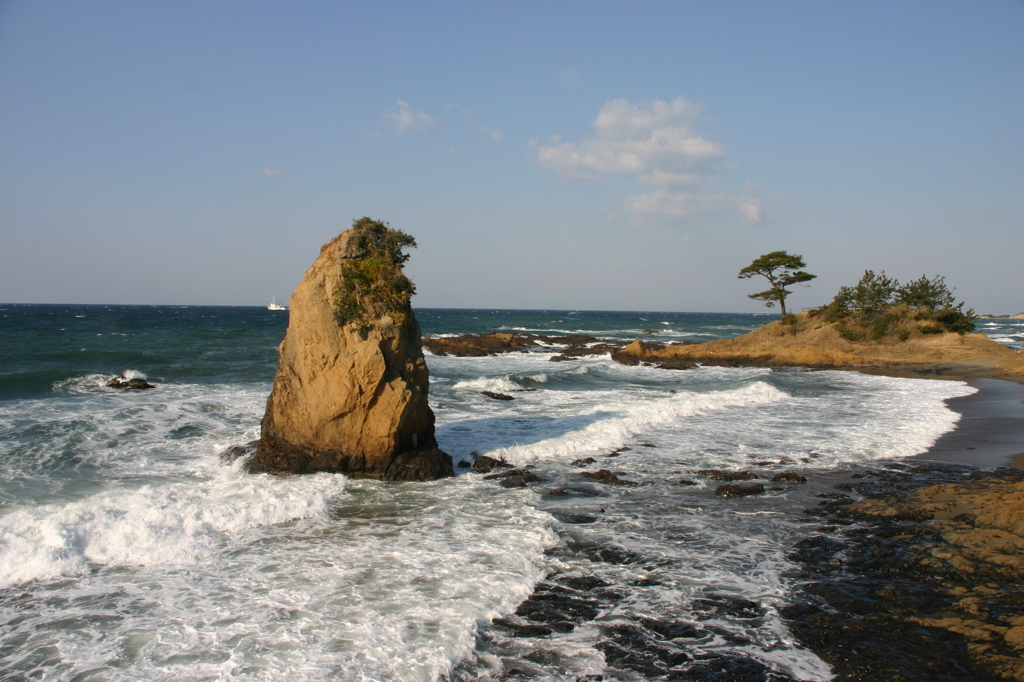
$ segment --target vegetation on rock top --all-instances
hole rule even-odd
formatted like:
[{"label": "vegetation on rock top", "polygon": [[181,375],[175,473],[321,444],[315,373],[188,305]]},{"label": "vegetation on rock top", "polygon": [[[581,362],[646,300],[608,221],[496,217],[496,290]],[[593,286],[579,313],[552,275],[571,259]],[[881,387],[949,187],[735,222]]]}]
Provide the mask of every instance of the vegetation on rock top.
[{"label": "vegetation on rock top", "polygon": [[905,342],[914,333],[931,334],[954,332],[962,335],[974,331],[977,317],[973,309],[963,310],[964,302],[956,303],[953,290],[946,285],[943,275],[929,279],[927,275],[903,285],[883,272],[877,274],[868,269],[854,287],[843,286],[831,303],[813,313],[817,316],[823,316],[827,323],[841,323],[841,336],[852,341],[897,339]]},{"label": "vegetation on rock top", "polygon": [[403,272],[403,266],[409,257],[402,249],[416,247],[415,239],[403,231],[390,228],[387,223],[364,217],[353,222],[354,233],[350,238],[348,251],[341,265],[342,279],[335,292],[336,319],[339,325],[355,324],[364,335],[381,317],[389,316],[397,324],[403,324],[410,309],[411,296],[415,293],[415,286]]}]

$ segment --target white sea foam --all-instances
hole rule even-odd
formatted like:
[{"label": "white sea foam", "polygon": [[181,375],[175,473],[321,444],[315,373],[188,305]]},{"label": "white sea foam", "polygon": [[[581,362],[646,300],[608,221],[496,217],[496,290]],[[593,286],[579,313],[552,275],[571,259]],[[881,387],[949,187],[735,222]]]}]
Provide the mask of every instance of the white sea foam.
[{"label": "white sea foam", "polygon": [[542,459],[575,455],[586,452],[614,449],[624,445],[634,437],[662,425],[671,424],[710,410],[726,410],[734,407],[778,401],[786,397],[785,393],[763,382],[758,382],[736,390],[678,394],[670,397],[652,399],[642,402],[613,400],[592,406],[585,412],[559,420],[555,420],[538,429],[536,436],[542,439],[535,443],[500,447],[488,452],[490,456],[503,459],[515,465],[522,465]]},{"label": "white sea foam", "polygon": [[536,373],[529,375],[504,375],[496,377],[480,377],[473,379],[459,381],[453,384],[454,389],[477,391],[487,390],[494,391],[520,391],[532,384],[543,384],[548,382],[548,375],[544,373]]},{"label": "white sea foam", "polygon": [[0,588],[28,580],[80,574],[87,570],[90,564],[117,565],[191,564],[208,557],[237,531],[325,513],[346,485],[343,477],[325,475],[311,476],[301,482],[265,476],[250,476],[225,469],[211,480],[173,483],[114,491],[64,505],[46,505],[21,509],[0,518]]}]

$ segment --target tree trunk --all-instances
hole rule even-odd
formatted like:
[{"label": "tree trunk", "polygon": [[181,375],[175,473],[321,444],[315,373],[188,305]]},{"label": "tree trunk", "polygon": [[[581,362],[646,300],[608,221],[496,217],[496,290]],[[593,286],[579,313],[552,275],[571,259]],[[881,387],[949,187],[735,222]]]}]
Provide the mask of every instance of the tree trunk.
[{"label": "tree trunk", "polygon": [[787,316],[786,310],[785,303],[784,299],[780,299],[779,303],[780,303],[782,321],[784,324]]}]

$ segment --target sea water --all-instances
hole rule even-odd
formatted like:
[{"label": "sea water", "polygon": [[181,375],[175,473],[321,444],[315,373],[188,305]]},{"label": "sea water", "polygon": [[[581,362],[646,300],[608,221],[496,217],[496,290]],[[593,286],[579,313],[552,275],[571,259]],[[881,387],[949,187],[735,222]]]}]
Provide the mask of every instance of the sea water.
[{"label": "sea water", "polygon": [[[331,679],[336,680],[489,679],[516,672],[523,679],[642,679],[641,674],[608,661],[606,642],[624,624],[659,621],[699,624],[703,635],[684,642],[691,660],[752,662],[771,679],[826,680],[829,666],[793,640],[777,610],[788,603],[796,580],[786,555],[807,530],[802,510],[856,466],[919,454],[957,422],[943,400],[973,391],[963,383],[878,377],[838,371],[700,367],[686,372],[618,365],[605,355],[552,363],[553,350],[470,358],[427,356],[439,444],[459,464],[483,454],[531,468],[542,480],[524,489],[507,489],[462,466],[451,480],[396,485],[326,474],[290,477],[244,474],[238,462],[223,464],[218,453],[257,438],[288,314],[261,308],[1,305],[0,327],[0,678],[63,680]],[[418,309],[423,333],[438,336],[501,330],[679,342],[740,335],[770,320],[763,315]],[[571,629],[525,636],[491,624],[508,621],[530,594],[553,581],[594,580],[607,587],[592,616]],[[708,469],[755,470],[769,489],[757,498],[719,499],[713,482],[695,472]],[[636,486],[610,486],[582,477],[574,461],[591,457],[587,470],[608,469]],[[145,377],[155,390],[121,392],[104,385],[114,375]],[[808,477],[807,485],[769,485],[767,478],[784,470]],[[1011,341],[1021,332],[1010,320],[998,332]],[[507,393],[513,401],[492,401],[483,390]],[[743,609],[709,607],[729,603],[753,604]]]}]

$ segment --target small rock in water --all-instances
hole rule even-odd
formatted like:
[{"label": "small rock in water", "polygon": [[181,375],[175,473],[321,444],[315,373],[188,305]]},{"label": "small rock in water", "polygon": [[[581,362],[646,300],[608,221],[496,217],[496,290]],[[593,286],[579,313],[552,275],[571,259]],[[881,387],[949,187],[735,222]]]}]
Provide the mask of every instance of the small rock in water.
[{"label": "small rock in water", "polygon": [[155,386],[149,383],[144,379],[138,377],[130,379],[123,377],[117,377],[107,382],[106,386],[117,389],[131,389],[138,390],[155,388]]},{"label": "small rock in water", "polygon": [[477,457],[473,463],[472,468],[477,472],[482,473],[486,473],[496,469],[511,468],[511,465],[502,459],[495,459],[485,455]]},{"label": "small rock in water", "polygon": [[492,480],[501,478],[521,476],[536,476],[525,469],[513,469],[510,470],[484,476],[484,480]]},{"label": "small rock in water", "polygon": [[771,482],[784,482],[805,483],[807,482],[807,478],[792,471],[787,471],[775,475],[771,480]]},{"label": "small rock in water", "polygon": [[709,469],[697,471],[697,475],[707,476],[713,480],[726,481],[753,480],[759,477],[751,472],[727,472],[719,470]]},{"label": "small rock in water", "polygon": [[578,466],[582,467],[597,461],[592,457],[588,457],[584,458],[581,458],[569,463],[573,466]]},{"label": "small rock in water", "polygon": [[566,489],[562,488],[557,489],[549,490],[548,495],[555,497],[559,497],[566,496],[570,495],[570,491]]},{"label": "small rock in water", "polygon": [[239,458],[249,456],[255,452],[258,441],[253,441],[245,445],[234,446],[222,451],[218,456],[222,464],[230,464],[234,462]]},{"label": "small rock in water", "polygon": [[649,443],[640,443],[639,445],[642,447],[654,448],[657,447],[655,444]]},{"label": "small rock in water", "polygon": [[616,485],[636,486],[638,483],[621,479],[617,475],[606,469],[601,469],[596,472],[590,472],[586,471],[580,472],[582,476],[594,479],[602,483]]},{"label": "small rock in water", "polygon": [[461,460],[458,464],[459,469],[460,468],[470,468],[473,466],[472,465],[469,461],[465,460]]},{"label": "small rock in water", "polygon": [[482,391],[481,394],[485,396],[495,400],[508,401],[514,400],[514,397],[505,394],[489,391]]},{"label": "small rock in water", "polygon": [[693,486],[697,485],[697,482],[687,479],[681,479],[678,483],[679,485],[686,486]]},{"label": "small rock in water", "polygon": [[716,490],[716,495],[724,498],[755,495],[765,493],[765,488],[762,484],[744,486],[740,485],[727,484],[719,486]]},{"label": "small rock in water", "polygon": [[525,469],[514,469],[511,470],[485,476],[484,479],[489,480],[500,479],[499,484],[504,487],[509,488],[519,488],[524,487],[529,483],[538,482],[542,480],[540,477]]}]

